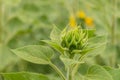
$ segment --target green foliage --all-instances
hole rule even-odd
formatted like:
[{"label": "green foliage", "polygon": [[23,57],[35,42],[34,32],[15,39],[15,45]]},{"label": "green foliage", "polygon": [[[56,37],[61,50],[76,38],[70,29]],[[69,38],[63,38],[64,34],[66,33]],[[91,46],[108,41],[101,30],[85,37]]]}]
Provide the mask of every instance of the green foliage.
[{"label": "green foliage", "polygon": [[48,44],[49,45],[62,54],[63,54],[64,50],[60,44],[49,40],[41,40],[44,42]]},{"label": "green foliage", "polygon": [[86,76],[87,76],[88,80],[113,80],[111,76],[105,69],[100,66],[94,65],[96,66],[92,66],[90,67]]},{"label": "green foliage", "polygon": [[116,69],[108,67],[105,67],[105,68],[109,73],[112,77],[113,79],[114,80],[119,80],[120,78],[119,74],[120,76],[120,69]]},{"label": "green foliage", "polygon": [[52,31],[50,35],[50,39],[55,42],[58,43],[60,42],[60,35],[61,31],[55,26]]},{"label": "green foliage", "polygon": [[[67,30],[67,28],[63,29],[63,31],[60,31],[57,27],[53,27],[55,28],[53,29],[50,36],[51,40],[41,40],[44,42],[48,44],[53,48],[59,52],[62,53],[60,57],[65,66],[67,77],[64,76],[64,75],[59,68],[52,63],[51,59],[54,53],[52,49],[46,46],[38,45],[34,45],[26,46],[21,48],[13,49],[12,52],[13,52],[18,56],[25,60],[29,61],[33,63],[42,64],[49,64],[52,68],[56,70],[56,71],[63,80],[69,79],[67,80],[73,80],[74,77],[78,69],[80,64],[83,63],[85,57],[87,57],[86,53],[87,54],[90,54],[91,51],[93,51],[102,46],[106,43],[104,38],[102,37],[95,37],[91,36],[89,38],[89,30],[83,30],[78,27],[71,29],[73,28],[69,27],[72,28],[67,31],[64,30]],[[73,45],[73,42],[75,46],[78,46],[78,48],[71,46],[72,48],[73,49],[69,48],[72,43]],[[75,43],[81,43],[79,45]],[[102,41],[97,41],[100,39]],[[62,46],[64,45],[69,45],[67,46]],[[65,41],[66,43],[63,42]],[[100,50],[102,49],[97,49]],[[64,39],[63,37],[64,35]],[[91,38],[93,37],[93,39]],[[94,55],[93,53],[92,55]]]},{"label": "green foliage", "polygon": [[[78,65],[83,63],[85,62],[81,62],[77,59],[71,59],[68,57],[61,55],[60,58],[63,62],[66,68],[67,68],[71,65],[73,65],[77,64]],[[78,54],[78,56],[79,56],[79,55]],[[76,58],[77,58],[77,57],[76,56]]]},{"label": "green foliage", "polygon": [[49,62],[53,55],[53,50],[46,46],[34,45],[29,45],[31,46],[27,46],[13,50],[11,51],[13,52],[20,57],[24,59],[33,63],[42,64],[49,64]]},{"label": "green foliage", "polygon": [[[120,62],[120,54],[119,56],[120,48],[120,26],[120,1],[118,0],[79,0],[34,0],[36,1],[30,0],[0,0],[0,71],[1,77],[0,75],[0,80],[36,80],[40,79],[47,80],[101,80],[120,80],[120,70],[116,68]],[[69,21],[68,20],[71,15],[75,17],[77,24],[82,27],[77,28],[69,26]],[[84,19],[78,19],[77,12],[83,12],[83,17],[85,13]],[[91,26],[86,25],[86,19],[89,18],[93,21]],[[31,71],[38,72],[40,73],[20,72],[16,71]],[[50,69],[49,64],[58,74],[58,75]],[[47,73],[48,77],[40,74],[42,69],[42,73]],[[52,29],[52,24],[55,24],[53,29],[50,34],[51,27]],[[91,22],[89,19],[87,22],[89,23]],[[104,65],[109,67],[101,67]],[[3,72],[11,72],[9,73],[1,73]],[[84,65],[84,68],[79,66]],[[24,45],[26,47],[20,47]],[[66,29],[64,27],[67,25]],[[11,48],[12,50],[8,49]],[[92,65],[97,64],[99,65]],[[47,36],[50,35],[50,37]]]},{"label": "green foliage", "polygon": [[19,72],[17,73],[5,73],[1,74],[4,78],[2,79],[7,80],[49,80],[49,78],[41,74],[34,73],[26,72]]}]

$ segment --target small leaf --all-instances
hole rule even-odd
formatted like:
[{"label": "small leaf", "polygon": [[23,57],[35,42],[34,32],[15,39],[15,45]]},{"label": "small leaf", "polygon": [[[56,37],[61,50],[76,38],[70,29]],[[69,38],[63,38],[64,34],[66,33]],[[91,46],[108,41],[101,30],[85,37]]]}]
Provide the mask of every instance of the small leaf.
[{"label": "small leaf", "polygon": [[36,45],[30,45],[28,46],[27,46],[20,48],[12,50],[14,53],[23,59],[29,61],[33,63],[42,64],[49,64],[50,59],[52,58],[53,54],[54,53],[52,49],[46,46]]},{"label": "small leaf", "polygon": [[46,43],[56,50],[62,54],[64,53],[64,49],[57,43],[49,40],[41,40]]},{"label": "small leaf", "polygon": [[95,36],[95,31],[97,30],[93,29],[89,29],[87,30],[88,32],[88,37],[90,38]]},{"label": "small leaf", "polygon": [[49,80],[47,77],[41,74],[34,73],[24,72],[19,72],[17,73],[5,73],[1,74],[4,80]]},{"label": "small leaf", "polygon": [[94,37],[95,35],[95,31],[97,30],[93,29],[87,29],[89,30],[83,29],[84,32],[86,32],[87,30],[88,38]]},{"label": "small leaf", "polygon": [[113,80],[111,75],[103,68],[101,66],[95,65],[90,67],[86,76],[86,79],[89,80]]},{"label": "small leaf", "polygon": [[59,43],[60,41],[60,36],[61,32],[55,25],[50,35],[51,40]]},{"label": "small leaf", "polygon": [[85,62],[81,62],[77,60],[73,59],[71,59],[63,55],[61,55],[60,58],[63,62],[66,67],[70,67],[68,66],[75,64],[80,64]]}]

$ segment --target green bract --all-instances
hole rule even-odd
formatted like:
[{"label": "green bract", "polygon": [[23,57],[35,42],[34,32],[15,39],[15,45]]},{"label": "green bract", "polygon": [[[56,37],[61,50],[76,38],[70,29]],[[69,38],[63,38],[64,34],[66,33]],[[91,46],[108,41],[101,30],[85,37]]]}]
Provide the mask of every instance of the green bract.
[{"label": "green bract", "polygon": [[[88,36],[86,31],[84,31],[81,29],[77,27],[77,28],[67,31],[66,31],[63,33],[61,39],[62,37],[61,45],[63,48],[67,48],[66,49],[70,54],[74,54],[75,52],[73,51],[77,50],[81,50],[81,51],[86,47],[88,39]],[[80,51],[79,53],[81,53]]]}]

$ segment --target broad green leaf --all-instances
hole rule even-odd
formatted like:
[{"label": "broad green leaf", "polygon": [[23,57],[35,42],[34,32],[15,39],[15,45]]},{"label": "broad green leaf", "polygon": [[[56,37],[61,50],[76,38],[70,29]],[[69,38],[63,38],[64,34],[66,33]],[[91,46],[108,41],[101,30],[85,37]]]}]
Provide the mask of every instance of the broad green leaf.
[{"label": "broad green leaf", "polygon": [[46,43],[56,50],[62,54],[64,53],[64,49],[57,43],[49,40],[41,40]]},{"label": "broad green leaf", "polygon": [[96,37],[90,38],[88,41],[88,45],[86,47],[82,52],[85,54],[83,54],[84,56],[82,57],[86,59],[84,59],[87,63],[88,61],[91,65],[91,62],[93,65],[94,61],[93,59],[92,61],[93,57],[94,57],[99,54],[100,54],[105,50],[107,41],[106,42],[106,37],[104,36],[98,36]]},{"label": "broad green leaf", "polygon": [[105,68],[111,75],[113,79],[114,80],[120,80],[120,69],[115,69],[107,67],[105,67]]},{"label": "broad green leaf", "polygon": [[81,75],[83,74],[77,73],[75,76],[75,80],[85,80],[85,76]]},{"label": "broad green leaf", "polygon": [[86,76],[86,80],[113,80],[112,76],[103,68],[101,66],[95,65],[93,66],[91,66],[88,71]]},{"label": "broad green leaf", "polygon": [[86,48],[83,52],[86,52],[87,50],[87,54],[90,55],[94,55],[94,56],[102,52],[102,50],[103,52],[106,46],[106,42],[107,44],[106,37],[104,36],[98,36],[96,37],[91,38],[88,40],[88,44]]},{"label": "broad green leaf", "polygon": [[17,55],[23,59],[29,61],[33,63],[42,64],[49,64],[50,59],[52,58],[53,54],[54,53],[52,49],[46,46],[36,45],[31,45],[27,46],[20,48],[11,50]]},{"label": "broad green leaf", "polygon": [[51,40],[56,42],[59,43],[60,43],[60,36],[61,32],[55,25],[50,35]]},{"label": "broad green leaf", "polygon": [[48,76],[50,80],[60,80],[62,79],[58,76],[54,74],[49,74],[46,76]]},{"label": "broad green leaf", "polygon": [[4,80],[49,80],[48,77],[44,76],[45,75],[35,73],[25,72],[19,72],[17,73],[4,73],[0,75],[2,75]]},{"label": "broad green leaf", "polygon": [[[104,36],[99,36],[91,38],[88,40],[88,47],[93,47],[94,48],[95,47],[96,48],[102,45],[106,44],[106,37]],[[92,44],[93,44],[93,45],[92,46]],[[99,45],[98,46],[98,44],[99,44]]]}]

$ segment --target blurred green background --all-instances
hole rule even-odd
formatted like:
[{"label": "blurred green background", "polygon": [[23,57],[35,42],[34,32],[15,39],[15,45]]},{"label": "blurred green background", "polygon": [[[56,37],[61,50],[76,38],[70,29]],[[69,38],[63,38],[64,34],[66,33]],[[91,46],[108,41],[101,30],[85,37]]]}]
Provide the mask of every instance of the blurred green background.
[{"label": "blurred green background", "polygon": [[[69,24],[69,19],[71,14],[73,15],[78,12],[80,11],[84,12],[84,14],[90,17],[93,21],[94,27],[87,27],[89,28],[96,29],[96,34],[99,35],[106,35],[107,37],[107,43],[105,51],[99,54],[96,50],[97,55],[88,59],[87,63],[80,67],[81,72],[84,74],[87,69],[87,67],[91,65],[91,64],[95,64],[106,65],[114,67],[118,67],[120,63],[120,0],[0,0],[0,72],[11,72],[24,71],[28,71],[44,73],[51,75],[55,72],[47,65],[38,65],[27,62],[19,58],[10,51],[10,49],[21,47],[27,45],[37,44],[37,45],[42,44],[44,43],[40,43],[40,40],[47,39],[49,39],[49,35],[51,30],[52,29],[54,24],[62,30],[65,27]],[[53,62],[60,67],[63,67],[63,65],[60,61],[58,55],[60,54],[56,52],[56,56],[54,57]]]}]

